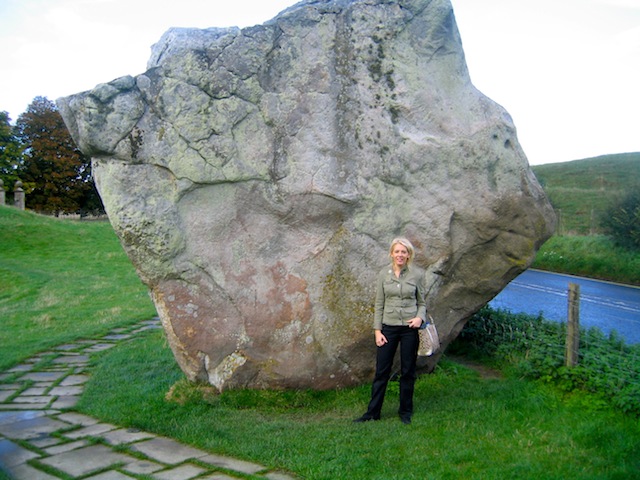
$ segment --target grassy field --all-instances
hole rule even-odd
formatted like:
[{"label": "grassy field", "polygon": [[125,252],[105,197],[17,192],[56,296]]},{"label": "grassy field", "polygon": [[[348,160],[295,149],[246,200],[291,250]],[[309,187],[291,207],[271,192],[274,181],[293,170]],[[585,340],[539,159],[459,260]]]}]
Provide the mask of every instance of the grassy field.
[{"label": "grassy field", "polygon": [[606,236],[599,235],[595,236],[554,236],[544,244],[537,254],[533,267],[548,271],[582,276],[632,285],[640,285],[640,253],[617,246]]},{"label": "grassy field", "polygon": [[[180,380],[182,376],[161,333],[153,332],[102,354],[95,362],[94,373],[79,407],[81,411],[119,425],[156,432],[198,447],[289,471],[307,479],[391,480],[396,479],[483,479],[640,479],[640,425],[637,419],[608,409],[586,395],[562,395],[550,386],[513,377],[483,378],[476,371],[445,359],[433,374],[420,377],[416,385],[414,421],[410,426],[403,425],[397,418],[398,383],[391,382],[381,421],[353,425],[352,420],[363,413],[369,397],[370,386],[322,392],[310,391],[269,392],[235,391],[216,396],[208,394],[206,388],[189,388]],[[173,385],[177,401],[166,401],[165,395]],[[136,378],[136,382],[122,382],[123,378]]]},{"label": "grassy field", "polygon": [[0,209],[0,340],[0,369],[4,369],[43,350],[86,336],[93,336],[105,333],[114,327],[153,317],[155,310],[146,290],[123,251],[113,230],[108,222],[77,222],[45,217],[3,206]]},{"label": "grassy field", "polygon": [[625,191],[640,188],[640,152],[604,156],[574,161],[535,166],[531,167],[554,207],[559,218],[558,235],[576,234],[581,235],[591,235],[601,233],[599,219],[615,198]]}]

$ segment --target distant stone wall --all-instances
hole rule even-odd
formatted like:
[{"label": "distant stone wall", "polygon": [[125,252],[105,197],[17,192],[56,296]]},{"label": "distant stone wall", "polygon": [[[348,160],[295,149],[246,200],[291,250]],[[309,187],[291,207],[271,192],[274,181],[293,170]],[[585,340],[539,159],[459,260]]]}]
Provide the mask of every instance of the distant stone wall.
[{"label": "distant stone wall", "polygon": [[[16,181],[14,186],[13,197],[13,206],[21,210],[25,210],[25,193],[22,187],[22,181]],[[7,200],[7,196],[4,187],[4,183],[0,178],[0,205],[5,205]]]}]

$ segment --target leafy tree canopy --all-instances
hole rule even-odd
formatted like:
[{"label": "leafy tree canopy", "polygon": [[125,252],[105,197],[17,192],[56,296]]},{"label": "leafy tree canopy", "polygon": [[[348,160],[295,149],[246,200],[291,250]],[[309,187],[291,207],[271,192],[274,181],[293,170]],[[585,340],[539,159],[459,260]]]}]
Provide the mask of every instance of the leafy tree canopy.
[{"label": "leafy tree canopy", "polygon": [[9,114],[5,111],[0,111],[0,179],[3,181],[5,190],[11,190],[18,179],[18,170],[21,164],[22,156],[22,148],[19,141],[14,132],[14,129],[10,122]]},{"label": "leafy tree canopy", "polygon": [[607,211],[602,220],[602,224],[608,234],[613,238],[616,243],[627,248],[640,250],[640,186],[630,190],[611,206]]},{"label": "leafy tree canopy", "polygon": [[95,209],[102,210],[102,206],[92,181],[90,159],[82,154],[72,139],[55,104],[45,97],[36,97],[24,113],[19,116],[16,126],[16,134],[24,148],[24,156],[20,174],[26,193],[26,207],[35,211],[57,215],[61,213],[84,213]]}]

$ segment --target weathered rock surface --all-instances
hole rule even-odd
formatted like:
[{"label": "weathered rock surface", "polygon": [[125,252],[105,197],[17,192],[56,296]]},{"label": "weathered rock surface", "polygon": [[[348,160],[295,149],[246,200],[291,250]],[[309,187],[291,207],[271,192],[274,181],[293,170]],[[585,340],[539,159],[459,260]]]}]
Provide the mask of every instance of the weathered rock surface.
[{"label": "weathered rock surface", "polygon": [[[95,180],[114,228],[143,281],[148,285],[178,363],[191,380],[203,380],[219,388],[337,387],[369,381],[374,364],[372,325],[373,282],[377,271],[388,262],[388,242],[399,233],[410,238],[418,248],[417,263],[427,269],[428,303],[445,345],[456,337],[468,318],[530,264],[539,245],[551,235],[556,219],[520,148],[512,120],[502,108],[476,90],[470,81],[452,9],[448,0],[306,0],[263,25],[244,29],[170,29],[153,48],[146,73],[98,85],[94,90],[58,100],[59,108],[78,146],[93,158]],[[422,366],[432,367],[437,357]]]}]

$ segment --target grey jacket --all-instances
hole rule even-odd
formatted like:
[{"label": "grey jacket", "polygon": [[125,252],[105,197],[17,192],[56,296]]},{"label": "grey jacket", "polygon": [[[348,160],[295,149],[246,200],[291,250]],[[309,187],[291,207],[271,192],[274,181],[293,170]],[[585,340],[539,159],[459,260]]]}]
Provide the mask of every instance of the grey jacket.
[{"label": "grey jacket", "polygon": [[414,266],[405,267],[398,278],[394,274],[391,265],[381,270],[377,278],[374,320],[373,326],[375,330],[381,330],[383,324],[393,326],[407,325],[408,321],[419,316],[425,323],[427,317],[425,279],[424,270]]}]

